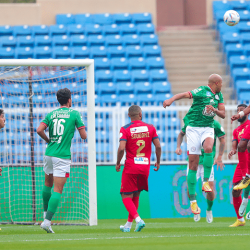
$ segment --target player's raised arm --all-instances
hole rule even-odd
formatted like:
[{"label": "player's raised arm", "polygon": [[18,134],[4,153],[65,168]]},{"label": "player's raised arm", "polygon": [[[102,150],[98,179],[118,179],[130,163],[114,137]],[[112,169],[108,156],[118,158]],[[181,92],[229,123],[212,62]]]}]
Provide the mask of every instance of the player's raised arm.
[{"label": "player's raised arm", "polygon": [[250,112],[250,104],[249,106],[242,111],[241,111],[237,114],[232,116],[231,119],[231,123],[236,120],[239,120],[237,119],[244,117],[242,116],[247,116]]},{"label": "player's raised arm", "polygon": [[177,155],[181,155],[182,153],[181,145],[183,141],[183,139],[185,135],[186,134],[182,131],[180,131],[180,132],[177,139],[177,147],[175,152]]},{"label": "player's raised arm", "polygon": [[49,139],[45,133],[46,128],[47,128],[46,124],[42,122],[43,123],[40,123],[39,127],[37,129],[37,133],[42,139],[48,143],[49,143]]},{"label": "player's raised arm", "polygon": [[159,138],[155,138],[154,140],[153,138],[153,143],[155,147],[156,151],[156,156],[157,162],[156,160],[155,167],[157,167],[153,169],[156,171],[158,171],[160,167],[160,163],[161,151],[161,147]]},{"label": "player's raised arm", "polygon": [[166,107],[171,105],[174,101],[186,98],[190,98],[188,99],[192,98],[192,96],[190,92],[183,92],[185,93],[180,93],[175,95],[171,98],[164,101],[163,103],[163,107],[166,108]]}]

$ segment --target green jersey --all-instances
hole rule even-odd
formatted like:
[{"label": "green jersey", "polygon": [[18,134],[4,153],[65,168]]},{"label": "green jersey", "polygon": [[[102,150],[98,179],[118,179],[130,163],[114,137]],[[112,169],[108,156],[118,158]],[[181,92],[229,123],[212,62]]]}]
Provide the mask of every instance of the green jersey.
[{"label": "green jersey", "polygon": [[[216,154],[216,139],[221,137],[225,135],[224,129],[218,121],[214,120],[213,122],[214,128],[214,137],[213,154],[213,158],[215,158]],[[183,120],[184,121],[184,125],[181,130],[182,130],[183,133],[186,133],[186,127],[189,126],[189,121],[186,116],[185,116]],[[204,150],[202,147],[201,151],[202,155],[201,153],[199,160],[199,165],[203,165],[204,154]]]},{"label": "green jersey", "polygon": [[59,158],[67,159],[71,159],[71,152],[70,150],[71,146],[71,142],[74,135],[75,129],[76,128],[79,130],[85,126],[83,122],[82,118],[79,112],[66,107],[62,107],[47,114],[45,118],[42,123],[49,127],[49,142],[45,154],[47,156],[51,156]]},{"label": "green jersey", "polygon": [[194,127],[212,127],[213,129],[214,122],[213,124],[214,116],[217,115],[213,112],[207,112],[206,105],[211,105],[215,108],[218,108],[219,103],[220,104],[224,104],[223,96],[221,92],[217,93],[214,93],[209,86],[201,86],[189,92],[191,97],[193,98],[193,103],[187,114],[187,116],[189,120],[190,121],[189,126]]}]

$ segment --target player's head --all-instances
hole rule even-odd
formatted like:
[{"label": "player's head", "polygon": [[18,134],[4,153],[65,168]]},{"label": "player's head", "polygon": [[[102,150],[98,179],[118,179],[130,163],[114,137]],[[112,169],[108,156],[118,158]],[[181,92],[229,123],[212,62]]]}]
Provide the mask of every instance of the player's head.
[{"label": "player's head", "polygon": [[61,89],[57,91],[57,98],[58,102],[62,105],[60,106],[66,106],[71,107],[72,105],[71,95],[71,91],[67,88],[63,88],[65,89]]},{"label": "player's head", "polygon": [[128,114],[131,119],[131,121],[138,120],[142,120],[142,112],[141,108],[137,105],[132,105],[128,110]]},{"label": "player's head", "polygon": [[[246,104],[239,104],[237,107],[237,111],[239,114],[239,112],[244,110],[247,106]],[[239,117],[238,122],[243,123],[248,117],[249,116],[244,116],[240,118]]]},{"label": "player's head", "polygon": [[209,86],[212,87],[215,92],[218,93],[221,91],[222,85],[222,77],[220,75],[216,74],[213,74],[209,76],[208,81]]},{"label": "player's head", "polygon": [[5,122],[6,120],[4,114],[4,110],[2,109],[0,109],[0,128],[3,128],[5,126]]}]

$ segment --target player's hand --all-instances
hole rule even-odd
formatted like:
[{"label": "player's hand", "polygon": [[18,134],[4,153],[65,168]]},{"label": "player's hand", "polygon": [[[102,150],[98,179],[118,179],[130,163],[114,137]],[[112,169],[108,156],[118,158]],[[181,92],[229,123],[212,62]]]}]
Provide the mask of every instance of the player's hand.
[{"label": "player's hand", "polygon": [[210,112],[214,112],[217,110],[211,105],[206,105],[206,109],[210,114]]},{"label": "player's hand", "polygon": [[235,150],[231,150],[228,155],[228,157],[230,160],[232,156],[236,154],[237,151]]},{"label": "player's hand", "polygon": [[217,165],[217,170],[220,168],[221,171],[224,170],[225,166],[222,161],[221,158],[217,158],[214,163],[215,164]]},{"label": "player's hand", "polygon": [[163,107],[166,108],[166,107],[171,105],[172,103],[173,102],[169,99],[165,100],[163,103]]},{"label": "player's hand", "polygon": [[177,148],[175,152],[177,155],[181,155],[182,153],[182,149],[181,148]]},{"label": "player's hand", "polygon": [[158,171],[160,167],[160,163],[157,163],[156,161],[154,171]]},{"label": "player's hand", "polygon": [[231,125],[232,123],[232,122],[239,119],[240,117],[240,115],[238,114],[234,115],[231,117]]},{"label": "player's hand", "polygon": [[121,164],[116,164],[116,171],[119,172],[121,171]]},{"label": "player's hand", "polygon": [[2,176],[2,168],[0,168],[0,176]]}]

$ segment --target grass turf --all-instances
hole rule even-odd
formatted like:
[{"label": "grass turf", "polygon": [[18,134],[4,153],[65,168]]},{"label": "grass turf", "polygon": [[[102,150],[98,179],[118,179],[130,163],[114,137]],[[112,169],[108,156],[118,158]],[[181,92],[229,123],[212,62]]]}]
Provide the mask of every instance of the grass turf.
[{"label": "grass turf", "polygon": [[42,249],[59,249],[61,250],[76,249],[148,249],[152,250],[161,249],[183,249],[187,250],[196,248],[199,249],[232,249],[245,247],[249,247],[250,225],[249,221],[244,227],[232,228],[227,227],[237,219],[233,218],[214,218],[214,223],[208,224],[203,217],[200,222],[196,223],[190,218],[188,219],[145,219],[146,227],[139,233],[134,232],[135,223],[134,222],[133,229],[130,233],[123,233],[119,231],[119,225],[124,224],[125,220],[98,220],[98,226],[86,227],[88,226],[53,226],[54,234],[48,234],[37,226],[1,225],[0,238],[0,249],[27,249],[37,250]]}]

